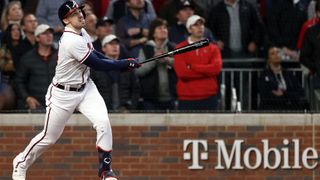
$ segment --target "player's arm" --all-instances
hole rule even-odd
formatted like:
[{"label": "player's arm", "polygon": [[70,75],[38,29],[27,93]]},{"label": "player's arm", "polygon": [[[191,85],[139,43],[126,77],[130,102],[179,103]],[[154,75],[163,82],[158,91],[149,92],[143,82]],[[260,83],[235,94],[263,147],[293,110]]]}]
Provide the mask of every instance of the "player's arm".
[{"label": "player's arm", "polygon": [[134,59],[113,60],[108,59],[104,56],[102,54],[98,54],[97,51],[92,51],[89,55],[82,63],[96,70],[104,71],[115,70],[131,70],[140,67],[140,64]]}]

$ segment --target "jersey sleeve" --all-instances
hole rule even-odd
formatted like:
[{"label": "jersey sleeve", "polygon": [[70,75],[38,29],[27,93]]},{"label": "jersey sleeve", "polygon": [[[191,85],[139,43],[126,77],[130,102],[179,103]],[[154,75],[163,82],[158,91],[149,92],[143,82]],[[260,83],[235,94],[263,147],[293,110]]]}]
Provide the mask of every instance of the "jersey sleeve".
[{"label": "jersey sleeve", "polygon": [[67,48],[68,48],[71,55],[75,59],[81,63],[82,63],[86,60],[89,55],[93,50],[93,47],[91,43],[85,41],[85,39],[79,38],[72,40],[73,42],[70,43]]}]

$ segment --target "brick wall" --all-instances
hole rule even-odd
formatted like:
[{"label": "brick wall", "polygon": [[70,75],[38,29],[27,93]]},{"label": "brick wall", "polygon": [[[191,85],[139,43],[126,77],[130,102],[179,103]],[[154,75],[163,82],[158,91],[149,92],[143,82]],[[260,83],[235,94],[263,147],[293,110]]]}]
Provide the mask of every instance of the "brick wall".
[{"label": "brick wall", "polygon": [[[270,125],[261,123],[245,125],[197,125],[197,123],[189,125],[172,125],[169,123],[161,123],[154,125],[134,125],[126,126],[115,123],[113,126],[114,146],[113,161],[113,168],[117,173],[121,180],[168,180],[166,179],[183,180],[189,179],[206,180],[224,179],[237,180],[254,180],[258,179],[275,180],[299,180],[320,179],[319,166],[314,170],[308,170],[303,168],[302,170],[264,170],[262,167],[257,170],[215,170],[217,150],[214,140],[219,139],[225,140],[229,149],[235,139],[243,139],[246,147],[257,147],[262,150],[261,139],[269,138],[270,146],[281,148],[283,139],[287,138],[290,140],[294,138],[299,138],[301,145],[301,149],[315,145],[316,150],[320,150],[320,126],[309,123],[293,125],[289,123],[283,123],[283,125]],[[95,145],[95,131],[88,125],[68,125],[59,141],[52,147],[44,153],[28,171],[28,179],[33,180],[97,180],[97,159]],[[42,130],[42,126],[38,125],[29,126],[24,124],[20,125],[16,123],[12,125],[0,124],[0,179],[5,180],[10,179],[12,168],[12,158],[25,147],[32,137]],[[189,170],[188,167],[191,162],[183,160],[183,139],[204,139],[208,140],[209,148],[209,160],[200,162],[206,168],[203,170]],[[290,150],[293,151],[293,146],[290,146]],[[289,158],[293,157],[292,151]]]}]

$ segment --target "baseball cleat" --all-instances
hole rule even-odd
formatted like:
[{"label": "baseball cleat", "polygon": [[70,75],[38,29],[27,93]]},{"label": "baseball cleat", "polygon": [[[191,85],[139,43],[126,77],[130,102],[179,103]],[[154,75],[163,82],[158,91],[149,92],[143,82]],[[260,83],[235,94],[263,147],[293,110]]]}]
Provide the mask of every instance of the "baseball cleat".
[{"label": "baseball cleat", "polygon": [[105,173],[102,178],[101,180],[118,180],[116,177],[115,173],[111,170],[106,172]]},{"label": "baseball cleat", "polygon": [[18,165],[19,159],[19,154],[13,161],[13,168],[12,179],[15,180],[25,180],[26,178],[26,169],[22,168],[20,163],[20,165]]}]

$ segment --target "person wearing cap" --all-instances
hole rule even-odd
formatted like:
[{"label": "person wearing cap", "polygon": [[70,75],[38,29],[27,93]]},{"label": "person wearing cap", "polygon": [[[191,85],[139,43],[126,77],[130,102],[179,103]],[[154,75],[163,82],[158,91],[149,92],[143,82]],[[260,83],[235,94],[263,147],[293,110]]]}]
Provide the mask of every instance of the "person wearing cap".
[{"label": "person wearing cap", "polygon": [[[59,18],[64,27],[64,31],[59,41],[59,47],[56,59],[57,64],[54,76],[48,88],[46,96],[46,116],[44,126],[44,130],[34,137],[24,150],[15,157],[13,161],[13,171],[12,176],[13,180],[25,180],[28,169],[42,153],[57,141],[61,135],[68,120],[76,109],[86,116],[95,129],[97,134],[96,143],[98,162],[98,175],[101,180],[117,180],[115,173],[111,170],[112,158],[112,133],[111,126],[108,115],[108,111],[104,101],[94,83],[89,77],[91,68],[96,70],[105,71],[117,70],[124,71],[129,71],[141,67],[136,59],[131,59],[113,60],[94,50],[90,37],[84,28],[86,24],[85,19],[85,14],[83,10],[83,6],[79,6],[75,1],[69,0],[59,6],[58,13]],[[35,31],[36,35],[40,37],[43,31]],[[39,54],[43,56],[48,54]]]},{"label": "person wearing cap", "polygon": [[[173,57],[167,57],[162,59],[144,64],[144,65],[135,72],[139,76],[141,89],[141,96],[143,108],[145,110],[175,110],[176,92],[176,77],[173,66]],[[164,19],[157,18],[151,22],[149,31],[148,40],[140,51],[139,55],[139,59],[148,59],[173,50],[175,46],[168,39],[168,30],[167,23]]]},{"label": "person wearing cap", "polygon": [[[177,89],[177,94],[179,102],[179,110],[216,110],[218,105],[218,82],[217,78],[220,73],[222,67],[222,63],[220,51],[218,47],[215,44],[211,43],[208,46],[188,52],[180,54],[174,56],[174,68],[176,72],[178,78]],[[177,45],[176,48],[179,48],[198,41],[204,39],[204,27],[205,19],[197,15],[193,15],[187,20],[186,27],[191,35],[184,41]]]},{"label": "person wearing cap", "polygon": [[[104,99],[107,106],[112,110],[118,112],[125,112],[136,109],[140,92],[138,79],[134,72],[128,71],[112,71],[106,72],[91,70],[91,78],[95,83],[101,95]],[[120,56],[120,41],[115,35],[111,34],[103,38],[102,45],[102,50],[106,57],[114,60],[118,60]]]},{"label": "person wearing cap", "polygon": [[98,51],[101,52],[102,48],[102,46],[101,46],[103,38],[107,36],[107,35],[114,34],[114,30],[113,25],[114,24],[113,20],[106,16],[105,17],[99,18],[96,24],[96,32],[97,38],[93,43],[94,48]]},{"label": "person wearing cap", "polygon": [[161,7],[159,13],[159,17],[166,20],[168,23],[169,27],[170,27],[176,24],[177,20],[176,13],[186,4],[191,4],[194,14],[203,15],[204,12],[202,8],[196,3],[194,2],[198,0],[169,0]]},{"label": "person wearing cap", "polygon": [[18,109],[31,109],[29,110],[43,109],[44,111],[45,105],[45,95],[48,87],[51,82],[55,72],[56,62],[57,50],[53,48],[53,29],[47,25],[41,23],[35,30],[34,35],[36,39],[36,43],[35,47],[24,55],[17,68],[15,80],[16,88]]},{"label": "person wearing cap", "polygon": [[[96,32],[97,38],[93,43],[94,48],[99,52],[104,53],[102,50],[102,40],[107,36],[111,34],[114,34],[114,27],[113,25],[114,21],[106,16],[99,19],[96,24]],[[120,54],[119,58],[121,59],[128,58],[128,52],[124,45],[125,44],[120,43]]]},{"label": "person wearing cap", "polygon": [[[169,40],[174,43],[177,44],[187,39],[189,35],[189,33],[186,27],[186,23],[189,17],[193,15],[194,15],[195,10],[194,12],[195,5],[193,1],[185,0],[186,1],[179,2],[177,6],[176,16],[175,16],[177,19],[176,23],[169,28]],[[206,37],[210,42],[214,41],[214,38],[212,33],[209,29],[205,27],[204,37]]]}]

